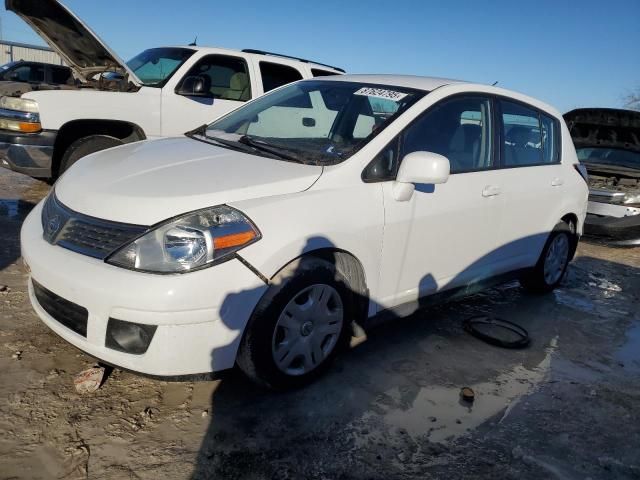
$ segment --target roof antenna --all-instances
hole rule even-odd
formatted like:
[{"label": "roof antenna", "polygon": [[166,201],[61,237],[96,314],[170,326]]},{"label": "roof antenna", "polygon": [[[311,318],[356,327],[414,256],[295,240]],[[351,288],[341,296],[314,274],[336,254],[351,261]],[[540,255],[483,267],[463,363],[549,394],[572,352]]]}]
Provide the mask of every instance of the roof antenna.
[{"label": "roof antenna", "polygon": [[188,45],[190,46],[197,46],[197,37],[198,39],[197,34],[193,42]]},{"label": "roof antenna", "polygon": [[499,81],[495,81],[492,85],[492,86],[496,86],[497,85]]}]

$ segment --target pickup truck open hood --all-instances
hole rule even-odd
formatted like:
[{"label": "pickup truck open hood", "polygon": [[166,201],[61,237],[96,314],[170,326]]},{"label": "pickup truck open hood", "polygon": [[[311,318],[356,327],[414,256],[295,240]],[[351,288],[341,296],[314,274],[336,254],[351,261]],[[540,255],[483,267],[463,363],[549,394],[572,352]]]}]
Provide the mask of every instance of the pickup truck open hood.
[{"label": "pickup truck open hood", "polygon": [[183,137],[138,142],[99,152],[83,158],[63,175],[55,185],[55,192],[58,199],[69,208],[86,215],[108,220],[143,225],[151,225],[177,215],[203,208],[246,200],[295,193],[308,189],[322,173],[322,167],[295,163],[243,153]]},{"label": "pickup truck open hood", "polygon": [[87,82],[95,74],[107,71],[115,71],[128,76],[129,80],[140,87],[141,82],[122,60],[90,29],[66,7],[56,0],[5,0],[6,9],[15,13],[34,29],[52,49],[56,51],[72,69],[79,79]]},{"label": "pickup truck open hood", "polygon": [[640,152],[640,112],[618,109],[596,108],[584,108],[573,110],[563,115],[567,124],[576,148],[591,148],[595,147],[612,148]]}]

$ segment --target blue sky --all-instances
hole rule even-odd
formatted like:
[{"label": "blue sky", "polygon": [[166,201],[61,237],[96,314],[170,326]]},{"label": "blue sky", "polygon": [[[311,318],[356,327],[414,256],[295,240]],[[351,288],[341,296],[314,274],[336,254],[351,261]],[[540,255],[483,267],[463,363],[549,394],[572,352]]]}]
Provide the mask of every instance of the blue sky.
[{"label": "blue sky", "polygon": [[[188,44],[197,34],[198,44],[234,48],[257,48],[295,55],[341,66],[353,73],[400,73],[451,77],[487,83],[498,81],[500,86],[523,92],[548,102],[563,111],[580,106],[620,107],[624,94],[640,85],[640,0],[551,0],[529,1],[478,0],[438,1],[397,0],[393,2],[348,0],[258,2],[253,0],[231,3],[196,0],[179,2],[162,0],[112,0],[105,2],[66,0],[66,4],[110,45],[121,57],[128,59],[145,48],[170,44]],[[37,35],[13,13],[1,11],[3,39],[31,43],[42,43]]]}]

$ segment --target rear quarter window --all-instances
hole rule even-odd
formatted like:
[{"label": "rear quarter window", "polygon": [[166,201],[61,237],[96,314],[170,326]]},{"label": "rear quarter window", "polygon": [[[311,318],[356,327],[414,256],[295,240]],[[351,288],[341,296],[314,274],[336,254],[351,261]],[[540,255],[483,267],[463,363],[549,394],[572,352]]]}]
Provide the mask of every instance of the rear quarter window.
[{"label": "rear quarter window", "polygon": [[336,72],[326,70],[311,68],[311,72],[313,76],[313,77],[334,76],[339,74]]}]

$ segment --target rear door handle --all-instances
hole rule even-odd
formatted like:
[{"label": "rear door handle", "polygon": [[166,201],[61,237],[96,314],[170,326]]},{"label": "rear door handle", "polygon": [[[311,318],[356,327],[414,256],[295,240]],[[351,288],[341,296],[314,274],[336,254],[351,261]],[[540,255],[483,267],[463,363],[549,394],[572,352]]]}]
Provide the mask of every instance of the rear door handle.
[{"label": "rear door handle", "polygon": [[483,197],[490,197],[499,195],[501,193],[501,189],[499,186],[489,185],[483,189],[482,194]]},{"label": "rear door handle", "polygon": [[563,179],[559,178],[554,178],[551,183],[551,186],[560,186],[564,184],[564,183]]}]

